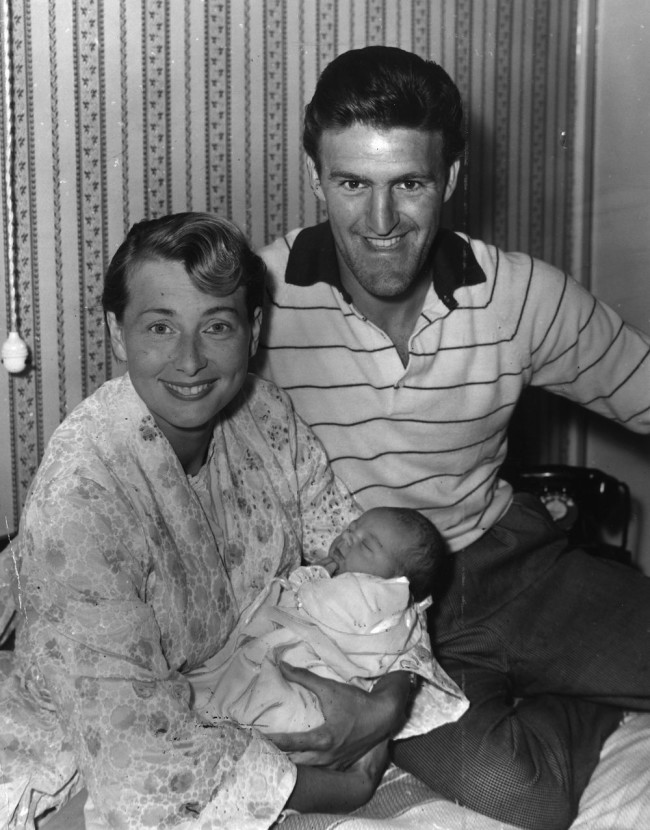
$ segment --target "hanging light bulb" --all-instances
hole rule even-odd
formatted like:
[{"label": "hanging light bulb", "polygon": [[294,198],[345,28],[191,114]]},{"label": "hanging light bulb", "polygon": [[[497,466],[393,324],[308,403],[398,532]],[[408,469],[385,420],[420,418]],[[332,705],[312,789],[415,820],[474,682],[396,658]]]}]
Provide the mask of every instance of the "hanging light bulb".
[{"label": "hanging light bulb", "polygon": [[11,328],[9,335],[1,349],[1,360],[9,373],[21,373],[25,368],[28,355],[28,348],[18,332],[16,285],[14,191],[12,174],[14,142],[12,89],[11,44],[10,30],[11,26],[9,0],[3,0],[2,7],[3,16],[4,102],[6,132],[5,147],[5,184],[8,276],[10,294]]},{"label": "hanging light bulb", "polygon": [[2,362],[9,373],[20,373],[25,369],[28,355],[28,349],[26,344],[22,339],[17,331],[12,330],[2,346],[1,354]]}]

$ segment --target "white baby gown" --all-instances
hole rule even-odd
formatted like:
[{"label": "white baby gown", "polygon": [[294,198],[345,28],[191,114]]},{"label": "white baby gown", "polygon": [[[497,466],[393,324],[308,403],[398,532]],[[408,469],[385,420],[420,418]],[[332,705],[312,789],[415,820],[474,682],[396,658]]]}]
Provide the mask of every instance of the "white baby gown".
[{"label": "white baby gown", "polygon": [[461,691],[434,660],[423,615],[431,600],[411,604],[408,580],[404,577],[385,579],[365,574],[345,573],[331,579],[324,567],[313,565],[299,567],[287,578],[274,580],[242,614],[225,647],[203,666],[187,675],[194,691],[194,709],[210,724],[226,719],[270,733],[310,730],[324,721],[317,697],[303,686],[286,680],[278,667],[279,660],[308,669],[321,676],[371,689],[376,679],[390,671],[403,670],[420,674],[422,681],[404,729],[395,737],[406,738],[458,719],[469,705]]}]

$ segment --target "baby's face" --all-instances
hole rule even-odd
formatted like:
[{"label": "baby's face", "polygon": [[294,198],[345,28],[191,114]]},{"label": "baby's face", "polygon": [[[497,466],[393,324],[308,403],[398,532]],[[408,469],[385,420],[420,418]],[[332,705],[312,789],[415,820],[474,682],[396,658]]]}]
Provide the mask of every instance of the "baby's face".
[{"label": "baby's face", "polygon": [[335,574],[350,572],[372,574],[385,579],[403,575],[403,567],[399,561],[399,553],[404,543],[404,530],[400,529],[390,512],[382,508],[375,508],[366,512],[348,526],[332,543],[329,550],[329,556],[337,566]]}]

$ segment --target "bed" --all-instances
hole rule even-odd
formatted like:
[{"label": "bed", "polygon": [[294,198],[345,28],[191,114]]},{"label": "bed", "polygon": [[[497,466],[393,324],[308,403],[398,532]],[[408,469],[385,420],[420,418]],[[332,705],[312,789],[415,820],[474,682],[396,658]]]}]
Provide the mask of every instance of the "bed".
[{"label": "bed", "polygon": [[[572,825],[572,830],[643,830],[650,825],[650,713],[628,715],[621,727],[608,739],[601,754],[601,760],[581,800],[579,815]],[[487,818],[438,796],[410,775],[391,766],[370,803],[350,816],[290,816],[281,824],[282,830],[405,830],[514,830],[513,826]]]},{"label": "bed", "polygon": [[[605,743],[599,764],[581,800],[579,814],[570,830],[643,830],[650,825],[650,714],[636,713],[627,716],[621,726]],[[448,801],[430,790],[411,775],[391,766],[387,771],[374,797],[366,806],[347,816],[318,814],[288,814],[274,830],[422,830],[516,830],[512,826],[487,818]],[[83,812],[87,794],[83,790],[59,813],[46,819],[39,825],[50,830],[100,830],[92,821],[86,827]]]}]

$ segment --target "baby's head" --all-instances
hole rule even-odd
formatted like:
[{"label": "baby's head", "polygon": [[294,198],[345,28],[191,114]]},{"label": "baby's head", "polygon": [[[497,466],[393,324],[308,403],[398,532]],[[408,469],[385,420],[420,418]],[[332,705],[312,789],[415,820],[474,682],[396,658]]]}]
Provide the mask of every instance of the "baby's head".
[{"label": "baby's head", "polygon": [[329,550],[329,556],[336,565],[335,574],[348,572],[365,573],[385,578],[404,576],[409,579],[411,592],[415,601],[419,601],[432,594],[433,580],[444,558],[445,542],[436,527],[419,512],[413,509],[392,507],[371,508],[355,520],[334,540]]}]

